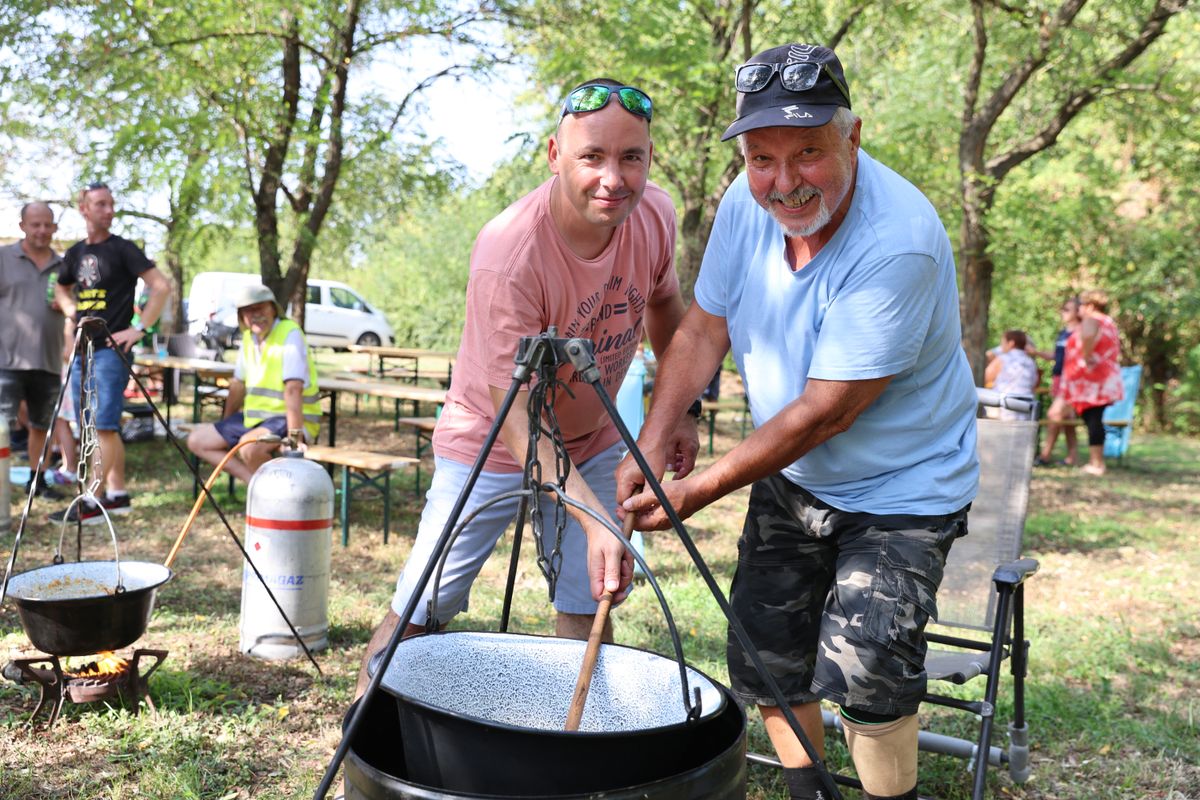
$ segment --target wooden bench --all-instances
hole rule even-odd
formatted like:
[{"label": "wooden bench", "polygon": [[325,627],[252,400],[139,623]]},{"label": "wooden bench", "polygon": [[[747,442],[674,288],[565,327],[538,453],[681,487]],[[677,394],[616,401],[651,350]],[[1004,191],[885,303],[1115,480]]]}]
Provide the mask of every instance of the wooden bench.
[{"label": "wooden bench", "polygon": [[223,381],[224,385],[201,383],[199,376],[195,376],[196,383],[193,388],[192,417],[192,423],[200,423],[204,415],[204,407],[213,407],[219,416],[223,415],[228,396],[228,381]]},{"label": "wooden bench", "polygon": [[353,369],[341,370],[328,373],[320,373],[331,377],[346,380],[353,380],[365,382],[376,380],[376,376],[362,369]]},{"label": "wooden bench", "polygon": [[714,439],[715,421],[717,413],[723,411],[737,411],[741,413],[741,437],[745,437],[747,424],[749,419],[748,405],[746,400],[743,396],[734,398],[701,401],[701,410],[702,416],[707,416],[708,424],[708,455],[712,457],[714,450]]},{"label": "wooden bench", "polygon": [[342,531],[342,545],[347,547],[349,538],[349,513],[351,496],[361,489],[371,487],[378,489],[383,493],[383,540],[386,545],[389,536],[390,520],[390,478],[392,471],[420,464],[419,460],[411,457],[377,453],[369,451],[317,445],[310,445],[305,452],[305,458],[330,466],[341,467],[339,514]]},{"label": "wooden bench", "polygon": [[444,387],[448,387],[451,380],[451,371],[447,370],[426,369],[414,370],[404,367],[393,367],[380,374],[378,378],[398,380],[413,383],[423,380],[435,382]]},{"label": "wooden bench", "polygon": [[437,384],[444,388],[448,388],[450,381],[450,376],[447,371],[435,370],[424,370],[414,371],[405,367],[393,367],[382,373],[375,373],[364,371],[360,369],[343,370],[328,373],[328,377],[364,382],[379,381],[394,381],[410,384],[416,384],[422,381],[429,381]]}]

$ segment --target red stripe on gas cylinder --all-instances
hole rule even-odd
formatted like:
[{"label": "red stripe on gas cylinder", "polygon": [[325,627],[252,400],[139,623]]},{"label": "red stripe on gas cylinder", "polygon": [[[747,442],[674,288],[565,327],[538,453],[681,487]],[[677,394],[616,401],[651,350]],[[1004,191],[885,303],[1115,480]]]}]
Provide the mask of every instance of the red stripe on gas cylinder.
[{"label": "red stripe on gas cylinder", "polygon": [[332,526],[333,519],[287,520],[280,520],[248,516],[246,520],[248,525],[273,530],[315,530]]}]

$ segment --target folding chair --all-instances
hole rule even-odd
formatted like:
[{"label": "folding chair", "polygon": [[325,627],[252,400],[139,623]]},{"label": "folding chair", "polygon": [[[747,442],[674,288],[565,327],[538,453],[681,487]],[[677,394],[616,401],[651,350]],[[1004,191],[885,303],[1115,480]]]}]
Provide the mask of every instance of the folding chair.
[{"label": "folding chair", "polygon": [[[976,742],[923,731],[922,749],[967,759],[974,772],[972,798],[983,799],[987,767],[1006,765],[1014,782],[1023,783],[1029,778],[1028,735],[1024,707],[1024,686],[1029,642],[1024,638],[1024,581],[1038,570],[1037,560],[1020,558],[1037,430],[1036,419],[1011,421],[978,419],[978,451],[980,459],[980,488],[968,517],[969,534],[953,544],[938,597],[938,629],[955,628],[975,633],[959,635],[932,630],[926,634],[931,646],[925,663],[930,679],[961,684],[981,675],[985,680],[983,700],[965,701],[928,692],[924,701],[969,712],[980,718]],[[1008,725],[1008,747],[992,746],[1001,666],[1009,658],[1013,684],[1013,716]],[[1014,407],[1010,397],[991,392],[979,392],[982,404]],[[1037,408],[1032,398],[1020,398],[1031,409]]]},{"label": "folding chair", "polygon": [[1105,458],[1114,458],[1121,460],[1129,449],[1137,396],[1139,391],[1142,365],[1121,367],[1121,373],[1124,390],[1124,399],[1105,408],[1102,418],[1105,430],[1104,453]]}]

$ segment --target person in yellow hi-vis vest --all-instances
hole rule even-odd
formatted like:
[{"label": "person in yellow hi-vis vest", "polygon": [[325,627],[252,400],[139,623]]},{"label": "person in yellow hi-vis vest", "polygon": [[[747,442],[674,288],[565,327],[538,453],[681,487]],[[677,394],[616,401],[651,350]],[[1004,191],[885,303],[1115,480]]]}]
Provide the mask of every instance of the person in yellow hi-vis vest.
[{"label": "person in yellow hi-vis vest", "polygon": [[[243,331],[242,344],[225,406],[224,417],[219,423],[201,425],[189,435],[187,443],[189,450],[208,463],[216,465],[239,441],[255,439],[267,433],[274,433],[301,450],[317,438],[321,416],[316,370],[302,330],[296,323],[286,318],[269,288],[260,284],[251,284],[235,290],[239,324]],[[242,448],[226,465],[226,471],[246,483],[257,469],[274,455],[278,448],[262,445]]]}]

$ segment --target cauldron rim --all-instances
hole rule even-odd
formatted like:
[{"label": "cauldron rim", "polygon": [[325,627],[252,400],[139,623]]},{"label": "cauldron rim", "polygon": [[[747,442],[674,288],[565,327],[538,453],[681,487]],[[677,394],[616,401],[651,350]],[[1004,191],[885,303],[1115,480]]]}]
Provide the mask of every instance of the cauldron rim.
[{"label": "cauldron rim", "polygon": [[[22,592],[30,588],[41,587],[24,587],[23,583],[32,582],[35,575],[57,572],[69,573],[72,568],[77,568],[81,565],[92,566],[113,566],[114,576],[116,572],[116,562],[112,560],[86,560],[74,562],[65,562],[40,566],[12,575],[7,590],[7,595],[20,605],[35,607],[54,605],[70,607],[75,605],[92,604],[96,602],[121,596],[131,598],[146,592],[154,592],[170,581],[174,574],[170,568],[156,562],[132,561],[121,560],[120,567],[123,572],[128,567],[139,571],[148,567],[161,574],[152,581],[132,588],[128,588],[119,595],[115,593],[88,594],[75,597],[36,597],[25,596]],[[122,572],[122,583],[126,574]]]},{"label": "cauldron rim", "polygon": [[[588,740],[601,741],[609,739],[643,735],[647,736],[693,726],[715,718],[721,714],[729,700],[721,684],[705,673],[689,664],[684,664],[690,672],[699,675],[709,683],[721,700],[714,709],[702,708],[699,717],[652,727],[609,731],[569,731],[557,729],[521,726],[486,718],[433,705],[402,692],[387,684],[386,677],[379,686],[395,700],[403,702],[427,712],[453,719],[466,721],[498,731],[525,735],[534,734],[540,737],[547,736],[557,739]],[[400,643],[428,637],[461,634],[472,634],[523,637],[554,640],[563,638],[550,635],[479,630],[456,630],[449,631],[430,631],[406,638]],[[674,660],[650,650],[629,645],[605,642],[604,647],[620,648],[650,654],[670,661]],[[682,704],[682,693],[677,700]],[[584,646],[585,642],[579,641],[579,646]]]}]

